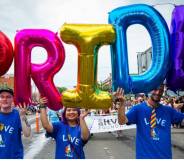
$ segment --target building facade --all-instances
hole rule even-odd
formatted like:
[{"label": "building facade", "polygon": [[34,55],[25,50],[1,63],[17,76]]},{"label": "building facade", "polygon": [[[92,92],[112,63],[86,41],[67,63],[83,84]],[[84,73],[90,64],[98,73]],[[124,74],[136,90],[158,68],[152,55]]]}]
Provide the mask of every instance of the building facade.
[{"label": "building facade", "polygon": [[144,73],[150,66],[152,61],[152,49],[151,47],[146,50],[147,51],[142,52],[138,52],[137,56],[138,70],[138,74]]},{"label": "building facade", "polygon": [[6,74],[0,77],[0,87],[5,87],[6,86],[10,88],[14,89],[14,75],[12,74]]}]

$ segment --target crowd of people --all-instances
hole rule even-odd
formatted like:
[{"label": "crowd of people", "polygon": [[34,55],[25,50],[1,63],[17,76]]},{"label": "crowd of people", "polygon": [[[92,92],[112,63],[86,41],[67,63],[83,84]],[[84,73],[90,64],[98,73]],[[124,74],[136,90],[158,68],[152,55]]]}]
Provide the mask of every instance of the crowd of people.
[{"label": "crowd of people", "polygon": [[[82,110],[78,108],[74,108],[66,107],[58,112],[50,110],[46,106],[48,99],[45,97],[41,97],[38,102],[36,109],[40,113],[40,117],[43,127],[46,131],[46,136],[54,139],[56,144],[55,158],[60,159],[84,159],[85,156],[83,148],[90,138],[90,132],[86,124],[85,119],[86,115],[117,115],[118,121],[120,125],[125,124],[129,125],[132,124],[136,124],[137,128],[136,139],[136,158],[140,158],[149,159],[153,158],[157,159],[162,158],[167,159],[172,158],[171,143],[171,126],[176,127],[183,127],[184,119],[183,109],[184,105],[183,101],[184,97],[177,97],[179,98],[162,96],[164,92],[164,85],[160,85],[157,89],[151,91],[149,97],[143,94],[138,95],[129,99],[124,96],[123,89],[119,88],[113,94],[113,98],[112,107],[107,110]],[[17,107],[13,106],[13,100],[14,94],[12,89],[8,88],[1,88],[0,91],[0,159],[20,159],[24,157],[24,151],[21,137],[22,135],[29,137],[31,133],[31,127],[26,117],[28,107],[23,103]]]}]

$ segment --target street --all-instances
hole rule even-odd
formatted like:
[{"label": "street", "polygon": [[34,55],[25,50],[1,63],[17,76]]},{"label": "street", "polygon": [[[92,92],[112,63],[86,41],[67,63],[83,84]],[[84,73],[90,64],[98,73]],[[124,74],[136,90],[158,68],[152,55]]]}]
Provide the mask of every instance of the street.
[{"label": "street", "polygon": [[[88,159],[134,159],[135,157],[135,129],[131,129],[127,130],[124,130],[119,138],[116,137],[114,132],[108,133],[102,133],[94,134],[84,148],[86,157]],[[34,125],[34,121],[32,125],[33,130],[31,138],[23,138],[24,148],[25,146],[25,159],[54,159],[55,153],[54,155],[55,149],[55,141],[51,138],[46,138],[45,135],[43,128],[42,127],[40,131],[37,135],[37,133],[35,133]],[[173,146],[173,158],[177,159],[181,159],[184,158],[184,153],[183,149],[176,147],[178,146]]]}]

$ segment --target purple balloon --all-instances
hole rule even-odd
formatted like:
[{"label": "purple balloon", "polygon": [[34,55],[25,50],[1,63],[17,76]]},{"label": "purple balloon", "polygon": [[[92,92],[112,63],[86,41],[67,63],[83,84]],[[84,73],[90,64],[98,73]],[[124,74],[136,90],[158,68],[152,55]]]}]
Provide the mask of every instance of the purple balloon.
[{"label": "purple balloon", "polygon": [[172,13],[171,30],[170,28],[171,40],[171,66],[170,70],[168,74],[167,81],[167,85],[170,89],[175,91],[178,90],[184,90],[184,5],[180,5],[182,6],[176,6]]},{"label": "purple balloon", "polygon": [[179,5],[181,6],[176,6],[172,13],[171,27],[170,28],[171,34],[177,32],[184,32],[184,5]]}]

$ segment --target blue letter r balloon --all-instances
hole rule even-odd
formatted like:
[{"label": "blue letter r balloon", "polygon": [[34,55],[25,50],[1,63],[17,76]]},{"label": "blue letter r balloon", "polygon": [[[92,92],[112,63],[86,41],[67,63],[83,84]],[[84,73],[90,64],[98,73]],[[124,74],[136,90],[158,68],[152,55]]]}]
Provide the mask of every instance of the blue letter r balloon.
[{"label": "blue letter r balloon", "polygon": [[[148,92],[159,86],[164,80],[166,76],[168,70],[169,60],[169,31],[167,25],[165,21],[158,11],[157,11],[152,7],[147,5],[141,4],[136,5],[132,5],[118,8],[110,12],[109,17],[109,22],[115,27],[116,33],[116,42],[111,46],[112,68],[112,74],[113,90],[116,90],[117,87],[122,87],[125,91],[125,93],[131,92],[132,93]],[[140,75],[129,75],[128,59],[127,48],[126,31],[128,27],[133,24],[141,24],[146,28],[150,35],[152,43],[152,61],[151,65],[148,70],[144,73]]]}]

